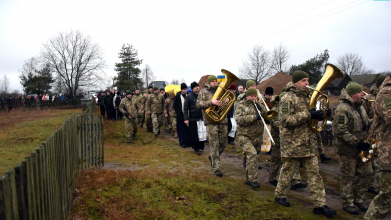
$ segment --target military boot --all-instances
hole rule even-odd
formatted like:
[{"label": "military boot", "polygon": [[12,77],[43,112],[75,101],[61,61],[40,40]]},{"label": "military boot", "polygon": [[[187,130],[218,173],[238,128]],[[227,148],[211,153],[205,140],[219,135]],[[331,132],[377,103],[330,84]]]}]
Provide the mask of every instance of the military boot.
[{"label": "military boot", "polygon": [[368,192],[374,194],[374,195],[378,195],[379,193],[378,189],[377,191],[373,186],[371,186],[368,188]]},{"label": "military boot", "polygon": [[343,208],[344,211],[350,214],[357,215],[359,214],[359,209],[355,206],[347,206]]},{"label": "military boot", "polygon": [[276,180],[272,180],[274,181],[270,181],[268,182],[274,186],[277,186],[278,185],[278,181]]},{"label": "military boot", "polygon": [[178,138],[177,131],[175,131],[174,136],[174,138]]},{"label": "military boot", "polygon": [[369,207],[367,207],[369,206],[363,203],[358,203],[354,202],[355,207],[356,206],[361,210],[365,212],[367,211]]},{"label": "military boot", "polygon": [[127,143],[131,143],[131,139],[129,138],[127,138]]},{"label": "military boot", "polygon": [[324,205],[324,206],[316,208],[313,209],[313,213],[315,214],[327,216],[331,216],[336,214],[336,211],[332,209],[331,210],[328,206]]},{"label": "military boot", "polygon": [[247,181],[246,180],[245,184],[253,188],[260,188],[260,184],[256,181],[255,182]]},{"label": "military boot", "polygon": [[221,171],[220,170],[216,170],[218,171],[215,171],[215,175],[218,177],[222,177],[223,175]]},{"label": "military boot", "polygon": [[306,188],[307,186],[307,185],[302,183],[298,183],[298,184],[291,186],[290,189],[295,190],[303,188]]},{"label": "military boot", "polygon": [[155,134],[155,138],[159,137],[158,136],[158,134]]},{"label": "military boot", "polygon": [[275,200],[278,204],[286,207],[290,207],[290,202],[285,198],[275,198]]},{"label": "military boot", "polygon": [[323,153],[324,154],[320,154],[320,156],[321,162],[323,162],[331,160],[332,158],[327,156]]},{"label": "military boot", "polygon": [[133,139],[136,140],[137,140],[137,138],[136,134],[133,134]]},{"label": "military boot", "polygon": [[244,157],[243,161],[243,165],[245,169],[246,167],[246,157]]}]

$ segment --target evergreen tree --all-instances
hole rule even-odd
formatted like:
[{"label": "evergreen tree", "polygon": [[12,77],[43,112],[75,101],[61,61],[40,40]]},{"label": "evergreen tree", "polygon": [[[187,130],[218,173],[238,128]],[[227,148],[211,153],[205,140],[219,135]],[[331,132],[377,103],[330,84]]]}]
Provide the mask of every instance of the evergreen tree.
[{"label": "evergreen tree", "polygon": [[22,74],[20,77],[22,86],[24,87],[24,90],[26,94],[41,94],[49,92],[49,91],[52,87],[51,85],[54,81],[52,75],[49,65],[46,65],[43,69],[39,70],[34,70],[34,73],[30,72],[26,74]]},{"label": "evergreen tree", "polygon": [[292,75],[294,71],[299,70],[301,70],[309,74],[309,84],[312,85],[318,83],[322,77],[324,70],[325,65],[327,62],[329,58],[328,50],[326,49],[324,52],[318,55],[318,54],[314,57],[306,61],[305,63],[297,65],[292,65],[289,71],[289,75]]},{"label": "evergreen tree", "polygon": [[119,76],[114,77],[115,82],[113,86],[117,86],[118,90],[123,90],[128,89],[133,90],[142,86],[142,81],[139,77],[141,71],[138,66],[141,66],[142,60],[138,59],[138,52],[134,49],[132,45],[127,44],[127,45],[124,44],[121,49],[118,55],[122,62],[115,64],[115,70]]}]

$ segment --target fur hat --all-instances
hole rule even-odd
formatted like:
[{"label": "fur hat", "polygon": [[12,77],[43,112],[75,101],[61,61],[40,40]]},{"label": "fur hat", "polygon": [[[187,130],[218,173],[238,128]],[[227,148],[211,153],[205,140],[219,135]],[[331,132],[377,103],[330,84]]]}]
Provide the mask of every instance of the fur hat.
[{"label": "fur hat", "polygon": [[181,86],[181,90],[186,89],[187,89],[187,87],[186,83],[182,83]]},{"label": "fur hat", "polygon": [[190,86],[191,86],[191,89],[193,89],[198,86],[200,85],[198,83],[194,81],[195,82],[192,82]]},{"label": "fur hat", "polygon": [[267,87],[265,91],[265,95],[273,95],[273,88],[271,87]]},{"label": "fur hat", "polygon": [[165,91],[162,87],[159,91]]}]

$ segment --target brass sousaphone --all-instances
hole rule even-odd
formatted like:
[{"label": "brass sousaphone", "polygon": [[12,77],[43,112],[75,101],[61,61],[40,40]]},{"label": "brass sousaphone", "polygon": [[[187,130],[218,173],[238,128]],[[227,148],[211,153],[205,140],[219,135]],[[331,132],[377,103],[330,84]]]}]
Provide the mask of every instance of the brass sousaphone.
[{"label": "brass sousaphone", "polygon": [[327,118],[326,113],[329,108],[329,101],[328,96],[322,93],[321,91],[325,89],[325,87],[329,84],[335,79],[339,78],[343,78],[343,74],[342,71],[332,64],[326,64],[325,66],[326,70],[323,76],[317,85],[315,89],[311,88],[312,87],[306,86],[312,91],[313,89],[313,93],[311,97],[308,109],[310,109],[317,106],[318,100],[319,102],[319,110],[322,110],[324,113],[323,121],[321,126],[318,126],[318,122],[319,120],[314,119],[310,119],[309,121],[310,129],[314,132],[319,132],[323,129],[327,122]]},{"label": "brass sousaphone", "polygon": [[[212,98],[212,100],[216,99],[222,102],[221,106],[212,105],[212,106],[205,110],[205,116],[209,122],[216,124],[221,122],[226,116],[228,112],[234,103],[236,98],[235,94],[231,92],[228,88],[232,83],[239,81],[239,79],[232,73],[226,70],[222,69],[221,71],[225,77],[225,82],[220,83],[220,84],[216,90]],[[226,104],[225,100],[228,98],[229,100]]]}]

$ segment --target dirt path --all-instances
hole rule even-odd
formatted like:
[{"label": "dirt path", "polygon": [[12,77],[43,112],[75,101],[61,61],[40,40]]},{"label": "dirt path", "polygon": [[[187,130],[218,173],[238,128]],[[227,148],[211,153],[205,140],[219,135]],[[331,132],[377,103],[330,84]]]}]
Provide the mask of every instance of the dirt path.
[{"label": "dirt path", "polygon": [[[343,212],[340,197],[339,189],[338,189],[340,173],[338,162],[339,160],[338,156],[335,152],[334,147],[330,146],[324,146],[324,149],[327,156],[331,156],[332,160],[325,163],[319,162],[319,168],[322,174],[326,179],[324,179],[326,194],[326,202],[328,206],[339,211]],[[221,156],[221,167],[224,177],[236,178],[243,179],[244,183],[245,170],[243,166],[243,157],[238,152],[242,152],[240,147],[237,142],[235,146],[238,150],[235,154],[232,150],[234,146],[230,145],[227,145],[226,149]],[[269,168],[267,164],[270,159],[270,155],[262,152],[260,159],[260,164],[264,169],[259,170],[258,181],[261,185],[261,190],[256,192],[263,193],[262,188],[268,188],[269,191],[274,189],[275,187],[268,182],[269,174]],[[214,175],[213,171],[208,163],[200,160],[203,157],[207,157],[209,154],[209,148],[206,143],[205,148],[200,157],[194,154],[194,159],[192,162],[200,163],[200,166],[193,169],[203,169],[211,175]],[[105,163],[105,165],[102,169],[108,170],[112,169],[121,170],[139,170],[149,166],[127,165],[125,166],[120,163]],[[311,207],[309,187],[297,190],[290,190],[288,194],[297,195],[296,199],[301,197],[306,199],[301,202]],[[365,198],[368,205],[374,197],[371,193],[366,193]],[[168,139],[178,142],[178,140],[172,136],[167,134],[161,134]],[[173,170],[178,169],[179,166],[173,163],[172,166],[162,165],[163,166],[168,167]],[[192,147],[182,149],[185,151],[194,152]],[[300,170],[301,174],[306,173],[302,167]],[[360,212],[359,218],[363,216],[363,212]],[[384,219],[391,219],[390,215]],[[180,147],[179,144],[175,146],[172,147]],[[306,184],[306,180],[302,181]],[[351,217],[354,219],[355,215]]]}]

